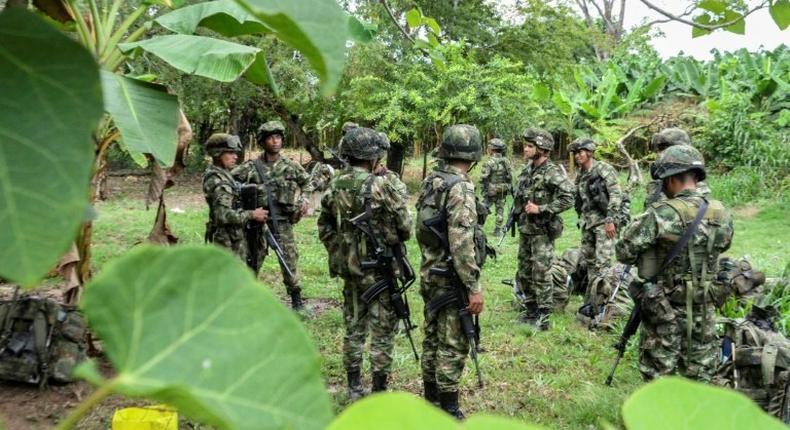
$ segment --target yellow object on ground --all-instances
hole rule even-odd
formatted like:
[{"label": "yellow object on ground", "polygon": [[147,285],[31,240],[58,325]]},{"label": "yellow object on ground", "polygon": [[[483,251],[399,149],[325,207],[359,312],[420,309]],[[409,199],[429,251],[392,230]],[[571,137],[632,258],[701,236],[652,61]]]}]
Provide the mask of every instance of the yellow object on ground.
[{"label": "yellow object on ground", "polygon": [[117,410],[113,416],[112,423],[112,430],[177,430],[178,426],[178,416],[175,410],[165,405],[152,405],[154,406],[128,408]]}]

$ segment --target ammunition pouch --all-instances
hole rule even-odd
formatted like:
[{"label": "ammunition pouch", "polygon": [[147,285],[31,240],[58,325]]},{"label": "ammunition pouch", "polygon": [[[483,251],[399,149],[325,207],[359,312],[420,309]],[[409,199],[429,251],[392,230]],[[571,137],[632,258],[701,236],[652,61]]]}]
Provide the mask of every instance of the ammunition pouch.
[{"label": "ammunition pouch", "polygon": [[594,207],[598,210],[604,213],[607,213],[609,202],[609,197],[604,178],[600,176],[594,176],[588,183],[588,192]]}]

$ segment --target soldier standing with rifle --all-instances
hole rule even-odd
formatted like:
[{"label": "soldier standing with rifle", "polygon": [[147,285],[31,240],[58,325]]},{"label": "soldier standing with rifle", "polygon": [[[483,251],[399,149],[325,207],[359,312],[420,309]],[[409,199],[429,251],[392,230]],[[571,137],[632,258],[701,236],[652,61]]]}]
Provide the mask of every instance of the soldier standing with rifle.
[{"label": "soldier standing with rifle", "polygon": [[696,149],[687,145],[675,145],[665,150],[655,164],[652,174],[654,179],[662,181],[662,188],[668,199],[651,204],[647,211],[633,220],[624,230],[616,246],[617,259],[625,264],[637,264],[640,282],[632,284],[631,295],[635,301],[635,308],[621,340],[616,346],[620,351],[624,350],[628,335],[636,331],[636,326],[641,322],[639,369],[645,380],[671,374],[679,374],[691,379],[710,381],[717,369],[719,354],[715,326],[715,305],[721,298],[719,288],[712,282],[717,272],[718,256],[729,248],[733,235],[733,224],[729,212],[720,201],[705,198],[696,186],[707,177],[703,157]]},{"label": "soldier standing with rifle", "polygon": [[[481,157],[481,139],[479,131],[471,125],[453,125],[445,130],[437,156],[443,160],[423,182],[417,205],[417,237],[421,252],[421,294],[425,302],[425,337],[423,342],[422,369],[425,398],[461,420],[464,416],[458,404],[458,387],[467,354],[471,354],[477,368],[476,330],[472,317],[483,311],[483,294],[479,279],[485,255],[485,236],[478,222],[477,203],[473,184],[466,174]],[[478,368],[478,383],[483,386]]]},{"label": "soldier standing with rifle", "polygon": [[[658,157],[663,151],[672,146],[679,145],[687,145],[691,146],[691,140],[688,134],[685,130],[678,128],[665,128],[652,136],[651,145]],[[659,179],[655,179],[647,183],[646,190],[644,208],[646,210],[653,203],[666,199],[667,197],[662,190],[662,181]],[[710,188],[704,181],[700,181],[697,185],[697,189],[703,196],[708,197],[711,192]]]},{"label": "soldier standing with rifle", "polygon": [[501,233],[505,204],[507,196],[511,191],[512,185],[512,168],[508,159],[504,156],[505,146],[505,142],[498,138],[494,138],[489,142],[491,154],[484,164],[481,174],[482,193],[486,209],[490,209],[491,204],[495,205],[496,216],[495,221],[495,230],[494,235],[498,237]]},{"label": "soldier standing with rifle", "polygon": [[205,171],[203,177],[203,189],[206,201],[209,207],[209,220],[206,227],[205,239],[206,243],[213,243],[227,248],[246,262],[248,247],[244,232],[244,225],[251,220],[264,223],[267,219],[268,212],[259,207],[249,210],[241,210],[239,187],[229,171],[236,166],[238,154],[242,149],[239,138],[233,134],[215,133],[209,137],[205,144],[205,151],[212,159],[212,163]]},{"label": "soldier standing with rifle", "polygon": [[[407,206],[407,201],[387,179],[372,173],[384,154],[384,143],[380,134],[369,128],[358,127],[349,131],[343,138],[341,152],[350,165],[332,180],[329,193],[322,199],[322,210],[318,220],[319,236],[328,253],[331,274],[344,280],[344,296],[343,313],[346,330],[343,349],[343,361],[347,372],[349,398],[352,402],[366,394],[361,383],[361,368],[367,333],[371,333],[370,359],[373,372],[372,392],[386,390],[392,362],[392,353],[398,320],[402,318],[410,341],[412,328],[404,292],[415,277],[406,257],[403,243],[410,238],[411,218]],[[400,280],[403,287],[395,284]]]},{"label": "soldier standing with rifle", "polygon": [[572,206],[574,189],[565,172],[548,157],[554,146],[553,138],[547,131],[527,129],[524,134],[524,158],[528,163],[520,175],[513,205],[515,218],[519,227],[520,236],[517,279],[525,297],[525,309],[521,321],[534,325],[541,330],[548,330],[550,326],[549,317],[553,308],[552,280],[550,271],[554,256],[554,241],[562,234],[563,224],[559,214]]},{"label": "soldier standing with rifle", "polygon": [[[302,194],[312,192],[309,174],[297,163],[281,155],[285,129],[280,121],[268,121],[258,128],[257,139],[263,150],[261,156],[254,160],[250,160],[232,170],[232,176],[241,183],[258,185],[258,202],[266,202],[270,220],[269,225],[271,232],[284,251],[285,260],[279,260],[286,289],[291,299],[292,308],[300,311],[303,307],[299,275],[297,270],[298,254],[294,238],[293,227],[307,211],[308,205]],[[255,267],[261,267],[259,262]]]}]

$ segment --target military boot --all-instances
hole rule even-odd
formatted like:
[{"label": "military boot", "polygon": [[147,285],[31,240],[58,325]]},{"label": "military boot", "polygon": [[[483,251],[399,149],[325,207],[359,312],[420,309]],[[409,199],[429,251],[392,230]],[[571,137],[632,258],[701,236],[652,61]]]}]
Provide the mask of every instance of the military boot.
[{"label": "military boot", "polygon": [[387,390],[388,380],[388,374],[381,372],[374,372],[372,378],[372,387],[371,392],[382,392]]},{"label": "military boot", "polygon": [[536,303],[526,303],[526,309],[522,310],[520,318],[520,322],[532,325],[534,325],[538,318],[538,308]]},{"label": "military boot", "polygon": [[348,388],[348,397],[350,403],[360,399],[360,398],[364,397],[365,393],[364,389],[361,383],[361,371],[358,369],[352,369],[347,372]]},{"label": "military boot", "polygon": [[423,380],[424,392],[424,398],[429,402],[438,407],[442,406],[441,405],[439,399],[439,395],[438,386],[435,381],[431,381]]},{"label": "military boot", "polygon": [[457,390],[452,392],[439,392],[440,405],[443,410],[452,416],[459,420],[463,420],[465,417],[459,407],[458,400],[458,394]]},{"label": "military boot", "polygon": [[296,291],[291,293],[290,292],[291,302],[291,306],[293,310],[299,311],[304,309],[304,306],[300,291]]},{"label": "military boot", "polygon": [[494,231],[494,236],[498,238],[500,235],[501,237],[501,229],[498,227],[496,227]]},{"label": "military boot", "polygon": [[551,327],[550,318],[551,312],[551,308],[539,308],[536,323],[537,328],[542,331],[548,331]]}]

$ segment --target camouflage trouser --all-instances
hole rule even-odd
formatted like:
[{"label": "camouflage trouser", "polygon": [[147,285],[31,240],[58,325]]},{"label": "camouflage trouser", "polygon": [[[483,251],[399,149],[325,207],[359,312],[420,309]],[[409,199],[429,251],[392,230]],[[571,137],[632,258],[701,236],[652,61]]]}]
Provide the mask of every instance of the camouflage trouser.
[{"label": "camouflage trouser", "polygon": [[518,256],[518,264],[517,278],[526,297],[525,304],[536,303],[539,308],[548,309],[553,308],[553,284],[550,270],[554,256],[554,242],[546,235],[529,235],[521,234]]},{"label": "camouflage trouser", "polygon": [[431,298],[438,296],[448,290],[424,285],[422,291],[429,291],[429,295],[423,294],[426,305],[424,309],[425,322],[421,361],[423,380],[428,381],[436,381],[440,392],[449,392],[458,391],[459,383],[470,347],[469,341],[463,333],[457,309],[451,305],[439,310],[436,314],[432,314],[427,305]]},{"label": "camouflage trouser", "polygon": [[703,381],[710,381],[715,374],[719,360],[719,343],[717,339],[715,324],[715,306],[709,303],[706,310],[704,305],[696,304],[692,305],[692,334],[690,342],[687,336],[687,326],[688,316],[685,303],[671,303],[664,293],[662,288],[652,284],[644,293],[642,300],[642,321],[640,337],[640,347],[639,368],[644,380],[650,380],[662,375],[679,374],[688,378]]},{"label": "camouflage trouser", "polygon": [[[278,220],[278,231],[273,232],[275,237],[282,247],[287,263],[294,276],[293,279],[287,275],[281,263],[280,265],[284,283],[288,294],[296,293],[301,291],[301,285],[300,278],[297,266],[299,255],[296,247],[293,230],[293,225],[286,220]],[[276,259],[276,254],[272,251],[271,253]]]},{"label": "camouflage trouser", "polygon": [[489,197],[489,204],[495,206],[495,229],[499,231],[502,227],[504,220],[504,214],[507,197],[507,193],[503,193],[493,196]]},{"label": "camouflage trouser", "polygon": [[398,320],[390,306],[388,294],[382,293],[368,305],[360,297],[370,283],[364,283],[346,280],[344,284],[344,296],[343,313],[346,332],[344,337],[343,352],[343,360],[346,370],[360,369],[363,361],[363,356],[368,330],[371,334],[370,353],[370,360],[372,371],[377,372],[390,373],[395,336]]},{"label": "camouflage trouser", "polygon": [[560,264],[555,261],[552,265],[549,271],[549,276],[552,282],[553,294],[553,305],[554,311],[563,312],[569,300],[570,286],[567,270]]},{"label": "camouflage trouser", "polygon": [[215,244],[226,248],[239,257],[246,264],[247,255],[248,251],[247,246],[247,242],[242,229],[240,226],[223,226],[215,229],[212,236],[209,239]]},{"label": "camouflage trouser", "polygon": [[615,239],[609,239],[606,234],[604,224],[589,228],[585,228],[582,232],[581,246],[580,247],[584,261],[586,262],[587,274],[587,285],[585,285],[585,303],[587,303],[589,298],[589,288],[593,281],[604,273],[606,269],[610,266],[614,252]]}]

